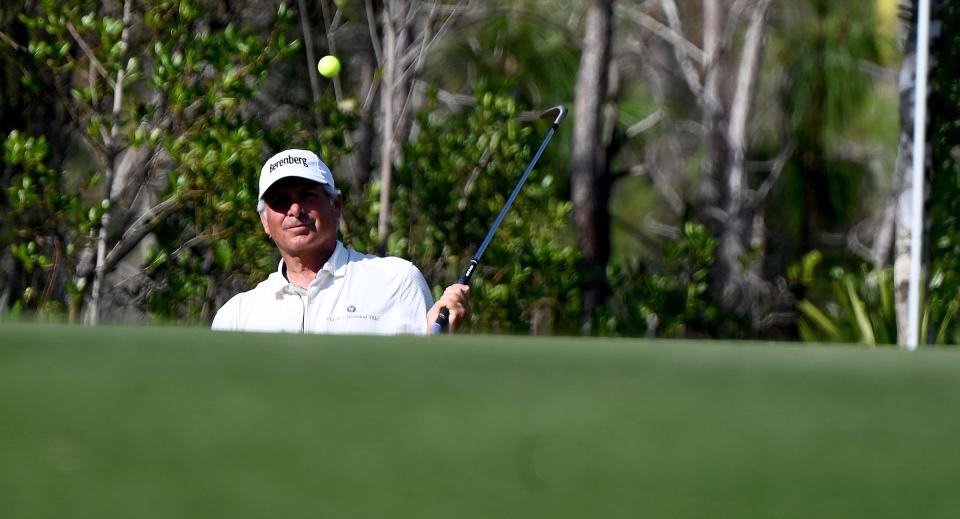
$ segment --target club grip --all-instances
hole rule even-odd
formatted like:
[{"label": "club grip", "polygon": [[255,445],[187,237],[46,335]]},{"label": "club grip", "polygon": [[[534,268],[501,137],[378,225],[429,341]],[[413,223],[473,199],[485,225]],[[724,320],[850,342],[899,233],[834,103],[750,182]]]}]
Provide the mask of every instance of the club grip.
[{"label": "club grip", "polygon": [[442,307],[436,320],[433,324],[431,329],[433,335],[441,334],[447,327],[449,323],[449,309],[445,307]]},{"label": "club grip", "polygon": [[470,260],[468,264],[465,268],[461,276],[458,281],[459,284],[468,285],[470,284],[470,280],[479,262],[476,257]]},{"label": "club grip", "polygon": [[[431,326],[431,333],[435,335],[439,334],[446,330],[449,324],[449,309],[446,307],[441,307],[439,314],[435,322]],[[475,256],[469,262],[458,281],[459,284],[465,285],[469,285],[472,276],[479,262]]]}]

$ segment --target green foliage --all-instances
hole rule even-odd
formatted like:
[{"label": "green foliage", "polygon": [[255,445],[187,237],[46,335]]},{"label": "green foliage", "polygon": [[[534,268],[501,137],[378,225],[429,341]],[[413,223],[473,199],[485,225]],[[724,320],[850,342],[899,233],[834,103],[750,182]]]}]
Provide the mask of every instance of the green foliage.
[{"label": "green foliage", "polygon": [[613,291],[601,321],[601,333],[608,335],[642,335],[679,338],[720,336],[727,337],[743,337],[747,324],[716,305],[709,295],[709,273],[715,257],[716,241],[702,224],[688,222],[683,225],[679,239],[664,244],[662,268],[654,270],[643,264],[624,267],[615,265],[608,267],[608,277]]},{"label": "green foliage", "polygon": [[[547,106],[573,98],[574,81],[579,61],[579,44],[569,33],[544,23],[544,19],[532,14],[531,5],[525,9],[509,9],[493,13],[481,24],[467,24],[457,32],[459,36],[440,52],[434,67],[427,70],[427,78],[434,84],[451,91],[464,91],[481,92],[488,90],[503,92],[516,100],[520,105]],[[541,2],[539,8],[545,11],[557,8],[549,2]]]},{"label": "green foliage", "polygon": [[[858,271],[850,272],[838,267],[829,270],[826,282],[819,277],[818,270],[823,259],[819,252],[815,251],[804,257],[803,261],[790,267],[790,282],[806,291],[806,298],[796,304],[799,313],[798,330],[801,339],[810,342],[841,342],[871,345],[897,343],[897,332],[893,276],[891,268],[878,268],[862,265]],[[921,343],[938,345],[957,344],[957,338],[950,334],[956,327],[957,314],[960,310],[960,296],[945,300],[929,297],[921,309]],[[938,287],[936,277],[930,287]]]},{"label": "green foliage", "polygon": [[894,303],[894,290],[892,270],[888,268],[874,268],[864,265],[857,272],[849,272],[839,267],[829,269],[827,282],[820,281],[818,271],[823,258],[817,250],[806,255],[801,262],[790,267],[789,282],[806,289],[806,298],[796,304],[800,316],[797,322],[800,339],[810,342],[832,342],[859,343],[873,346],[879,344],[894,344],[898,341]]},{"label": "green foliage", "polygon": [[[512,98],[488,92],[479,95],[477,106],[463,113],[443,113],[432,106],[418,115],[419,132],[417,138],[405,147],[402,161],[396,172],[392,228],[386,253],[408,258],[421,267],[437,296],[443,287],[457,280],[472,254],[476,251],[547,131],[546,124],[518,121],[519,111]],[[500,332],[575,332],[579,306],[577,262],[580,256],[567,238],[566,222],[571,206],[556,195],[558,186],[548,158],[544,157],[530,177],[492,240],[472,280],[473,329]],[[348,227],[368,230],[366,234],[347,235],[346,240],[360,249],[375,249],[379,185],[374,185]]]},{"label": "green foliage", "polygon": [[[360,46],[346,36],[363,15],[355,4],[342,11],[337,34],[345,64],[343,110],[333,99],[332,84],[322,83],[319,102],[309,93],[294,15],[285,5],[244,19],[252,5],[198,0],[148,0],[132,3],[132,20],[124,22],[121,2],[36,0],[19,4],[16,30],[0,27],[18,43],[0,52],[4,64],[20,62],[3,78],[51,106],[48,117],[29,116],[3,127],[4,161],[0,231],[0,280],[14,310],[77,318],[81,301],[89,296],[96,239],[104,225],[108,252],[132,235],[146,208],[171,208],[148,223],[146,258],[136,257],[138,272],[110,285],[128,302],[159,320],[207,321],[224,298],[252,286],[276,267],[276,250],[264,237],[255,212],[257,175],[263,158],[284,147],[310,147],[331,165],[352,162],[346,137],[360,117],[373,118],[377,93],[361,93],[350,73],[361,68]],[[579,52],[580,6],[563,23],[537,13],[570,9],[573,3],[535,0],[520,9],[501,3],[485,13],[484,23],[457,17],[423,54],[422,81],[449,94],[474,96],[477,106],[454,113],[432,98],[416,114],[414,137],[398,159],[393,186],[392,232],[382,252],[376,238],[380,183],[355,185],[345,212],[344,241],[359,249],[407,257],[423,270],[436,293],[455,280],[483,238],[546,131],[545,123],[518,122],[519,107],[541,107],[572,99]],[[873,31],[872,6],[811,1],[782,4],[773,24],[793,24],[789,31],[770,30],[766,76],[787,72],[777,83],[780,105],[756,107],[764,122],[751,131],[756,146],[747,162],[771,157],[785,140],[796,140],[796,150],[768,204],[779,209],[766,215],[772,247],[762,252],[769,263],[792,263],[811,244],[794,236],[816,237],[820,231],[840,232],[859,216],[866,168],[831,155],[836,141],[871,138],[874,128],[863,115],[875,106],[863,60],[888,64],[889,53]],[[581,254],[572,244],[563,147],[555,143],[543,158],[486,252],[473,283],[473,331],[581,333]],[[619,253],[609,269],[610,301],[595,318],[598,334],[682,337],[740,337],[758,333],[710,303],[710,274],[716,244],[701,226],[685,224],[677,240],[645,239],[642,260],[633,252]],[[834,333],[852,340],[890,338],[874,322],[867,286],[855,274],[821,294],[811,279],[806,288]],[[643,163],[676,179],[681,197],[695,188],[704,150],[685,146],[673,166],[655,157],[667,155],[662,142],[676,140],[668,123],[625,143],[614,132],[613,170],[627,170]],[[645,66],[626,66],[618,60],[620,126],[630,125],[660,108],[667,121],[697,120],[697,104],[670,92],[674,84],[647,84]],[[933,320],[952,324],[958,287],[951,255],[957,241],[947,227],[933,229],[944,259],[935,261]],[[619,182],[617,197],[631,208],[618,216],[631,225],[664,205],[652,187],[646,199]],[[111,171],[130,151],[149,158],[118,193],[111,193]],[[323,128],[313,128],[307,109],[322,112]],[[940,211],[946,226],[957,211],[948,204]],[[842,298],[842,319],[831,313],[833,299]],[[954,149],[940,145],[939,165]],[[956,186],[937,185],[937,193],[955,193]],[[947,340],[956,326],[936,329]],[[946,132],[934,142],[959,142]]]},{"label": "green foliage", "polygon": [[282,29],[293,20],[283,5],[278,12],[275,26],[265,41],[230,24],[219,30],[200,31],[203,22],[195,11],[184,12],[182,2],[147,14],[146,20],[157,36],[152,64],[148,72],[151,87],[170,103],[161,113],[147,111],[147,115],[174,115],[172,124],[152,128],[148,138],[157,140],[176,163],[160,196],[182,200],[183,208],[154,230],[159,240],[147,261],[150,289],[142,301],[154,318],[207,321],[217,307],[222,289],[233,287],[230,293],[248,288],[275,268],[274,249],[263,235],[256,213],[257,180],[262,159],[273,148],[295,144],[305,131],[298,125],[289,126],[279,135],[272,135],[249,106],[261,81],[270,71],[271,65],[298,50],[298,42],[287,42]]},{"label": "green foliage", "polygon": [[954,318],[960,298],[960,190],[960,104],[960,18],[960,6],[955,2],[943,2],[941,13],[942,27],[937,43],[931,51],[936,58],[931,61],[931,93],[929,102],[930,184],[930,197],[928,203],[930,278],[928,290],[931,322],[940,324],[933,331],[937,342],[960,343],[960,326]]},{"label": "green foliage", "polygon": [[3,141],[4,163],[15,172],[4,192],[7,203],[3,223],[0,227],[0,240],[22,271],[22,291],[12,304],[16,314],[25,311],[35,312],[42,319],[64,312],[66,304],[72,317],[76,315],[76,296],[84,289],[83,282],[68,282],[66,293],[58,283],[57,272],[65,271],[69,276],[75,266],[78,251],[77,242],[69,238],[74,232],[82,238],[103,209],[85,203],[65,186],[66,174],[46,166],[50,148],[44,136],[30,137],[14,130]]},{"label": "green foliage", "polygon": [[[821,237],[825,232],[842,233],[871,213],[872,192],[887,189],[871,171],[869,161],[877,159],[875,149],[895,150],[892,132],[897,122],[891,111],[885,111],[886,117],[880,121],[874,120],[878,111],[877,100],[884,94],[875,85],[876,81],[866,70],[863,63],[884,64],[892,36],[880,31],[876,2],[829,2],[822,0],[805,0],[785,3],[783,21],[791,24],[789,29],[771,33],[770,57],[779,65],[775,71],[783,113],[778,129],[764,139],[773,139],[766,146],[778,150],[787,142],[793,142],[796,146],[768,203],[773,210],[766,213],[771,233],[767,255],[781,273],[811,250],[822,249],[831,262],[844,263],[841,252],[824,249]],[[883,170],[892,170],[894,153],[882,153]],[[859,147],[871,150],[869,154],[845,152]]]},{"label": "green foliage", "polygon": [[883,58],[883,49],[892,44],[879,28],[874,2],[830,2],[823,0],[804,0],[785,7],[791,16],[783,18],[792,24],[791,30],[774,33],[771,49],[786,71],[785,94],[787,124],[796,131],[812,131],[820,129],[819,138],[826,142],[844,136],[844,131],[870,99],[862,93],[870,90],[871,79],[859,62],[865,60],[878,64]]},{"label": "green foliage", "polygon": [[[271,268],[270,247],[261,236],[255,215],[257,174],[264,155],[281,143],[303,141],[303,131],[296,125],[279,135],[271,134],[250,104],[273,64],[297,51],[299,43],[288,41],[285,32],[293,18],[289,10],[281,4],[267,33],[258,35],[233,23],[220,24],[206,2],[155,0],[134,6],[132,23],[125,27],[120,13],[102,9],[97,2],[58,2],[45,0],[19,16],[29,36],[28,52],[55,80],[51,88],[74,120],[93,154],[93,170],[61,172],[49,165],[44,137],[29,140],[16,131],[6,139],[6,163],[15,170],[15,181],[8,189],[16,214],[33,220],[12,220],[2,236],[27,274],[54,261],[63,261],[68,266],[48,276],[44,283],[51,288],[69,279],[69,294],[83,297],[90,273],[77,275],[78,259],[58,252],[55,260],[49,250],[89,248],[105,211],[120,223],[110,228],[109,249],[126,237],[134,218],[102,184],[107,171],[122,150],[141,150],[152,156],[139,178],[162,203],[177,208],[151,228],[156,239],[141,280],[117,287],[132,291],[132,297],[159,318],[209,319],[217,301],[217,288],[239,278],[244,285]],[[18,240],[9,229],[28,231],[38,237]],[[44,77],[24,77],[25,84],[43,83]],[[56,301],[56,289],[43,292]],[[132,207],[141,194],[122,205]],[[264,258],[258,261],[244,261],[240,258]]]}]

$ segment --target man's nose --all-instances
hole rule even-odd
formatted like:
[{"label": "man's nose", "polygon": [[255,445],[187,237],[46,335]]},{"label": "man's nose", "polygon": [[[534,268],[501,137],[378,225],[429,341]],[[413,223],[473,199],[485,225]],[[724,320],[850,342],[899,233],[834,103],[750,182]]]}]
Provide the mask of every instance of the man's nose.
[{"label": "man's nose", "polygon": [[288,209],[287,214],[290,216],[298,217],[302,211],[302,207],[298,201],[292,201]]}]

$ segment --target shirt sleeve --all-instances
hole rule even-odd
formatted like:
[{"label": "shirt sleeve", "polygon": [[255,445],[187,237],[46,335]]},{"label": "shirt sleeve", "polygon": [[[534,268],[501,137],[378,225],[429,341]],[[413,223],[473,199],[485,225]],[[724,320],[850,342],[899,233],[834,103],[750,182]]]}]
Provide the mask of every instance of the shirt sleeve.
[{"label": "shirt sleeve", "polygon": [[211,329],[217,331],[234,331],[238,330],[239,311],[240,307],[238,294],[226,302],[216,313],[212,322]]},{"label": "shirt sleeve", "polygon": [[426,316],[427,312],[433,305],[432,295],[424,277],[416,266],[410,263],[407,279],[398,301],[402,317],[399,326],[398,333],[406,334],[425,335],[427,330],[427,323]]}]

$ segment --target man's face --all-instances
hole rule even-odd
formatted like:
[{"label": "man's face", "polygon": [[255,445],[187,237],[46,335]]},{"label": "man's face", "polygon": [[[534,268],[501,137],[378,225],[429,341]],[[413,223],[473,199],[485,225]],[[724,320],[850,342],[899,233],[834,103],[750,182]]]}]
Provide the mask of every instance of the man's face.
[{"label": "man's face", "polygon": [[278,248],[282,253],[293,256],[304,257],[315,255],[328,255],[332,253],[336,242],[336,234],[341,208],[341,202],[339,197],[326,192],[320,184],[306,179],[292,177],[279,180],[262,196],[267,208],[259,215],[265,232],[272,237]]}]

